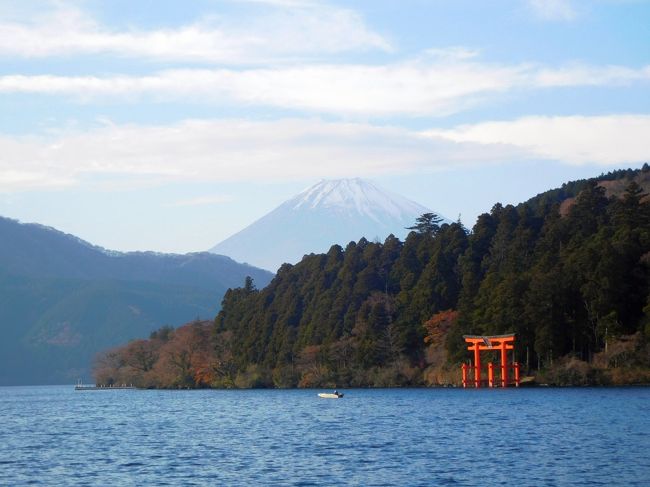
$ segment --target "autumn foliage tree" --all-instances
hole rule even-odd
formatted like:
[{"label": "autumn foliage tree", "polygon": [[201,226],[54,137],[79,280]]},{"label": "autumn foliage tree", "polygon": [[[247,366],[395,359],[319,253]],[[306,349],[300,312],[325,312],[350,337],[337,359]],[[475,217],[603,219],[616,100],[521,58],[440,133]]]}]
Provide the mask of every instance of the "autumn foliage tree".
[{"label": "autumn foliage tree", "polygon": [[426,334],[424,340],[425,343],[431,346],[438,347],[444,347],[445,340],[448,333],[452,327],[457,322],[459,313],[455,310],[448,309],[437,313],[424,323]]},{"label": "autumn foliage tree", "polygon": [[197,388],[213,386],[216,376],[217,366],[212,339],[212,322],[194,322],[174,330],[166,327],[152,334],[150,340],[135,340],[123,347],[110,350],[99,355],[95,363],[94,374],[97,383],[105,385],[127,384],[145,388],[152,387]]}]

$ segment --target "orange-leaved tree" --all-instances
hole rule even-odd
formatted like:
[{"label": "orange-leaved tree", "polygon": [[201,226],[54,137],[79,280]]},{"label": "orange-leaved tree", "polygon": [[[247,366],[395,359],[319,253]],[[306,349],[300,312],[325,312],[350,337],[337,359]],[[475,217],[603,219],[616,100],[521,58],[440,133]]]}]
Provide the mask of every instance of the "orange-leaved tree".
[{"label": "orange-leaved tree", "polygon": [[450,309],[448,310],[442,311],[434,315],[427,321],[423,324],[426,330],[426,335],[424,339],[425,343],[429,345],[438,347],[443,345],[447,334],[458,318],[458,311]]}]

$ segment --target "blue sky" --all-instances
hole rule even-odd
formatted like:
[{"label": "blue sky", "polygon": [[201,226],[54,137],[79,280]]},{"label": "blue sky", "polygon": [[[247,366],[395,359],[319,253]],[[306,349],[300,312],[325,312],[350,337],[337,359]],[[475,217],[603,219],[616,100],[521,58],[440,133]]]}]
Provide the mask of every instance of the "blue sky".
[{"label": "blue sky", "polygon": [[92,0],[0,2],[0,215],[47,224],[111,249],[186,252],[207,249],[321,178],[364,177],[450,217],[461,216],[467,226],[496,202],[517,203],[563,182],[626,167],[639,167],[650,158],[650,1],[636,0],[495,0],[486,2],[429,0],[327,2],[311,0],[96,1]]}]

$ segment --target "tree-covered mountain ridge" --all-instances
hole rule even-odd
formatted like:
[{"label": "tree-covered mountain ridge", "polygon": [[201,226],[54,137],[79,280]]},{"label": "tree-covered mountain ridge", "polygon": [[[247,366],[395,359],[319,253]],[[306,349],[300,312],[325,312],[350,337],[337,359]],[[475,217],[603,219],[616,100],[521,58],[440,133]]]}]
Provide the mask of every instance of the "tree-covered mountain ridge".
[{"label": "tree-covered mountain ridge", "polygon": [[179,325],[187,321],[188,317],[212,317],[218,310],[221,299],[228,288],[238,285],[249,275],[265,285],[274,276],[266,271],[238,263],[227,257],[206,253],[196,253],[183,255],[148,252],[114,252],[91,244],[77,237],[43,225],[22,223],[0,216],[0,353],[0,385],[49,384],[71,383],[82,377],[89,377],[91,360],[97,352],[136,337],[145,337],[162,324]]},{"label": "tree-covered mountain ridge", "polygon": [[190,324],[175,330],[165,329],[146,340],[104,353],[96,365],[97,382],[128,382],[147,387],[275,387],[439,385],[460,383],[459,364],[469,358],[461,335],[517,333],[515,356],[526,374],[536,375],[538,380],[556,384],[629,383],[650,382],[650,201],[650,168],[645,164],[642,170],[620,170],[596,178],[571,182],[515,206],[496,203],[489,213],[481,214],[470,232],[460,222],[441,225],[435,214],[422,214],[404,242],[390,235],[382,244],[365,240],[350,243],[344,248],[334,244],[327,253],[306,255],[297,265],[283,265],[269,285],[258,291],[250,278],[242,288],[227,290],[215,321]]}]

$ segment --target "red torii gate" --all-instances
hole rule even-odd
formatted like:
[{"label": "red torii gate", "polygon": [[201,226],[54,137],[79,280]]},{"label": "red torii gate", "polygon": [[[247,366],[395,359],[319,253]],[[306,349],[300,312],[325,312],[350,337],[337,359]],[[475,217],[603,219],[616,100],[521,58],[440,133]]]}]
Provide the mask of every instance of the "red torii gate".
[{"label": "red torii gate", "polygon": [[[507,387],[509,383],[509,369],[513,368],[514,376],[514,383],[518,388],[520,381],[520,364],[514,361],[512,365],[508,365],[507,355],[507,351],[514,349],[515,334],[488,336],[484,336],[464,335],[463,337],[469,345],[468,350],[474,352],[474,365],[462,364],[462,377],[463,387],[467,388],[469,383],[468,376],[470,370],[474,369],[474,387],[478,388],[482,386],[481,377],[481,368],[480,351],[494,351],[499,350],[501,354],[500,374],[501,378],[500,383],[501,387]],[[494,371],[495,367],[493,363],[489,361],[488,366],[488,387],[494,387],[498,386],[495,380]]]}]

